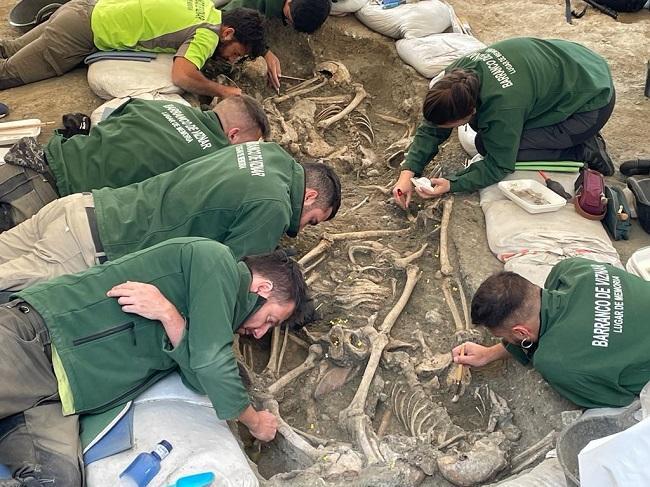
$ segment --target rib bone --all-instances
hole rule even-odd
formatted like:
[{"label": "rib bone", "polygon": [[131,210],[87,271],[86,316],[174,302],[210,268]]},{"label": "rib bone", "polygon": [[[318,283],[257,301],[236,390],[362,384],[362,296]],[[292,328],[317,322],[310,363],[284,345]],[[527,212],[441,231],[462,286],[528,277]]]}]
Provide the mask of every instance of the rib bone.
[{"label": "rib bone", "polygon": [[348,106],[344,108],[341,112],[327,119],[318,122],[317,127],[325,129],[342,119],[350,113],[367,97],[367,93],[361,84],[354,84],[355,88],[355,96]]}]

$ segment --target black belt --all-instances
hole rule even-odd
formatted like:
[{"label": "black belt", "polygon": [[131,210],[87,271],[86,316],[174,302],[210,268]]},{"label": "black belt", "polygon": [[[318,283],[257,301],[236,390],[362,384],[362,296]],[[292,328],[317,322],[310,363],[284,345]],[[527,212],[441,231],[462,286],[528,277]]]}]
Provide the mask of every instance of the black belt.
[{"label": "black belt", "polygon": [[96,253],[95,257],[98,264],[103,264],[108,260],[104,251],[104,249],[99,236],[96,214],[94,207],[86,207],[86,212],[89,224],[91,235],[95,249]]},{"label": "black belt", "polygon": [[17,314],[30,323],[33,327],[43,347],[43,350],[51,364],[52,362],[51,340],[48,329],[46,327],[42,317],[30,304],[20,299],[15,299],[2,306]]}]

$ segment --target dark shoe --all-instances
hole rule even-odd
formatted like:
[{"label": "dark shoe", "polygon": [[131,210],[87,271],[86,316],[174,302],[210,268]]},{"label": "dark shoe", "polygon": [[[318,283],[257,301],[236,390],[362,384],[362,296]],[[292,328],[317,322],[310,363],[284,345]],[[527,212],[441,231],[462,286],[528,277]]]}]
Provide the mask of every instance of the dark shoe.
[{"label": "dark shoe", "polygon": [[0,103],[0,118],[2,118],[6,116],[9,112],[9,110],[8,106],[2,103]]},{"label": "dark shoe", "polygon": [[587,164],[589,168],[597,171],[606,176],[612,176],[615,171],[614,165],[606,150],[606,144],[602,136],[599,133],[585,141],[579,146],[578,153],[579,159]]},{"label": "dark shoe", "polygon": [[41,145],[32,137],[23,137],[10,148],[8,153],[4,157],[5,162],[17,166],[26,167],[44,175],[48,170],[44,152]]}]

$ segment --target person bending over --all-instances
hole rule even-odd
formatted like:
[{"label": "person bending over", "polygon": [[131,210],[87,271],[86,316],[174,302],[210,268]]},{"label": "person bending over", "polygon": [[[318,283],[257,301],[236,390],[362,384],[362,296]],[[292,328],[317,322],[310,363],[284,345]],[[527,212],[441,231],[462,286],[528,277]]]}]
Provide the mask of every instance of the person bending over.
[{"label": "person bending over", "polygon": [[478,289],[471,303],[472,323],[484,326],[495,336],[503,339],[502,343],[488,347],[469,342],[465,343],[465,356],[460,356],[460,346],[453,350],[454,362],[479,367],[496,360],[512,356],[525,364],[530,363],[558,393],[578,405],[586,408],[626,406],[633,401],[650,378],[650,299],[650,283],[621,269],[582,258],[571,258],[557,264],[550,273],[542,289],[513,272],[501,272],[487,279]]},{"label": "person bending over", "polygon": [[228,147],[189,162],[165,173],[122,188],[104,188],[88,193],[77,193],[51,202],[30,219],[0,235],[0,290],[17,290],[33,283],[66,273],[75,272],[153,245],[171,238],[193,236],[212,238],[229,246],[236,257],[273,251],[284,233],[294,238],[303,227],[334,218],[340,205],[341,191],[339,179],[331,168],[321,163],[299,164],[277,144],[269,142],[249,142]]},{"label": "person bending over", "polygon": [[177,238],[126,256],[108,264],[32,286],[17,294],[11,302],[0,307],[0,372],[3,382],[0,392],[0,458],[25,485],[78,487],[82,485],[78,415],[102,412],[126,403],[176,369],[187,387],[208,396],[220,420],[238,418],[260,441],[271,441],[275,435],[278,421],[270,412],[254,410],[240,377],[233,349],[233,333],[261,338],[269,329],[285,321],[300,320],[306,305],[306,285],[298,265],[281,252],[249,257],[238,263],[227,247],[211,240],[199,238]]},{"label": "person bending over", "polygon": [[256,58],[265,52],[266,46],[263,20],[259,13],[250,9],[236,9],[221,13],[210,1],[186,0],[71,0],[59,8],[50,19],[17,39],[0,41],[0,89],[5,89],[61,75],[76,67],[88,55],[98,51],[143,51],[173,53],[172,82],[183,90],[200,95],[225,97],[241,94],[241,89],[220,84],[206,78],[200,71],[208,59],[215,57],[233,63],[245,56]]},{"label": "person bending over", "polygon": [[131,99],[111,113],[109,117],[91,129],[88,135],[77,135],[67,138],[58,131],[43,148],[32,138],[24,138],[12,147],[5,157],[6,164],[0,165],[0,205],[8,217],[1,228],[5,230],[29,218],[51,201],[59,197],[105,187],[116,188],[139,182],[168,171],[187,162],[230,145],[267,138],[270,131],[269,122],[263,109],[257,101],[246,95],[238,95],[221,100],[211,111],[205,111],[175,102]]},{"label": "person bending over", "polygon": [[[282,20],[283,24],[292,26],[296,31],[310,34],[315,32],[323,25],[330,13],[331,7],[330,0],[233,0],[221,8],[226,11],[236,8],[250,8],[258,11],[269,19],[274,18]],[[264,54],[264,58],[267,64],[269,84],[276,90],[280,89],[281,68],[280,59],[268,48]]]},{"label": "person bending over", "polygon": [[454,176],[432,179],[433,189],[415,189],[422,198],[438,197],[448,192],[473,191],[496,183],[515,170],[515,161],[552,161],[567,160],[582,161],[605,175],[613,175],[614,167],[599,131],[609,119],[615,104],[613,80],[607,63],[601,56],[578,44],[562,40],[545,40],[533,38],[516,38],[503,41],[459,59],[450,65],[428,91],[423,104],[424,121],[420,124],[402,167],[399,179],[393,190],[394,199],[403,207],[408,206],[413,192],[412,177],[421,175],[426,165],[438,152],[439,147],[450,135],[453,128],[469,123],[477,133],[475,144],[478,152],[485,157]]}]

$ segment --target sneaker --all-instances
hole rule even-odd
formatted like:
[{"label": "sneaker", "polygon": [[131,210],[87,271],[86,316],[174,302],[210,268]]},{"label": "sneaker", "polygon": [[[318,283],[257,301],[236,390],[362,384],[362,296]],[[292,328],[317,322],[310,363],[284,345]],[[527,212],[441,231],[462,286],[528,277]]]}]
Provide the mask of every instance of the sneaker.
[{"label": "sneaker", "polygon": [[606,149],[606,144],[600,133],[597,134],[583,142],[578,151],[579,159],[587,163],[588,167],[599,172],[605,176],[612,176],[615,171],[614,165]]},{"label": "sneaker", "polygon": [[9,112],[9,110],[8,106],[2,103],[0,103],[0,118],[2,118],[6,116]]}]

